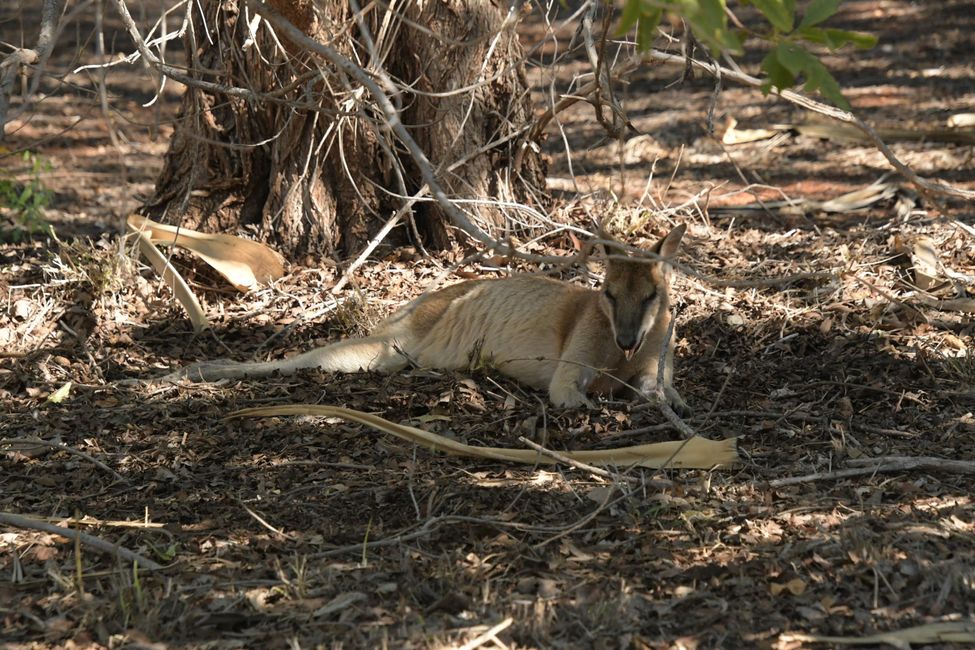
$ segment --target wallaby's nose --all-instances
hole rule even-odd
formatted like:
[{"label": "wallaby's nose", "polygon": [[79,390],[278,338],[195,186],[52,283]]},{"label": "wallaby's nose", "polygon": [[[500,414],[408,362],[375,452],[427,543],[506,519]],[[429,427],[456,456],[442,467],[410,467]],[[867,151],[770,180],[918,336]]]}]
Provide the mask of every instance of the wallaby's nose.
[{"label": "wallaby's nose", "polygon": [[627,352],[633,351],[636,346],[636,337],[631,335],[626,335],[618,334],[616,338],[616,343],[620,350]]}]

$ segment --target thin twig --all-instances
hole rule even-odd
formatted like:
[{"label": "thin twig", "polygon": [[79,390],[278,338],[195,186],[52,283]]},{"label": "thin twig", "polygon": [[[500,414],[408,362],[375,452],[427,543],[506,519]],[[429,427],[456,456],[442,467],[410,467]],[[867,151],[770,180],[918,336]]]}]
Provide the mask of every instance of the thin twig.
[{"label": "thin twig", "polygon": [[[791,412],[768,411],[734,409],[732,410],[710,411],[707,415],[698,415],[687,418],[696,423],[700,421],[700,426],[705,426],[710,419],[729,418],[738,417],[775,420],[784,420],[796,422],[805,422],[828,421],[829,415],[817,414],[802,412]],[[604,441],[633,437],[647,433],[667,430],[675,427],[672,423],[666,422],[617,432],[606,437]],[[852,426],[865,432],[908,439],[917,438],[919,434],[901,430],[876,427],[853,420]],[[641,404],[632,410],[646,410],[650,406]],[[851,386],[840,382],[819,382],[843,386]],[[861,386],[861,388],[870,389],[873,387]],[[889,392],[899,395],[895,390]]]},{"label": "thin twig", "polygon": [[66,452],[84,459],[90,462],[100,469],[110,474],[117,480],[125,482],[126,480],[122,475],[100,461],[81,451],[59,442],[48,441],[32,438],[5,438],[0,440],[0,446],[18,446],[22,447],[39,446],[43,446]]},{"label": "thin twig", "polygon": [[[165,63],[156,57],[149,49],[127,7],[124,0],[113,0],[116,8],[128,33],[133,40],[140,55],[147,63],[163,74],[185,85],[199,88],[212,93],[220,93],[252,101],[258,101],[260,98],[257,93],[244,88],[228,86],[204,81],[189,76],[183,73],[181,69]],[[136,57],[129,57],[134,61]]]},{"label": "thin twig", "polygon": [[240,506],[253,518],[261,525],[278,536],[285,539],[294,540],[294,537],[275,527],[264,518],[241,501],[239,501]]},{"label": "thin twig", "polygon": [[965,475],[975,475],[975,461],[968,461],[929,457],[890,456],[886,457],[851,459],[847,460],[847,464],[865,466],[777,479],[769,482],[769,486],[775,488],[824,480],[832,481],[843,478],[915,470],[923,470]]},{"label": "thin twig", "polygon": [[93,548],[107,554],[117,556],[126,561],[137,563],[142,567],[153,570],[160,570],[164,567],[138,554],[89,534],[17,514],[0,512],[0,522],[19,528],[41,531],[61,536]]},{"label": "thin twig", "polygon": [[630,485],[640,484],[640,480],[634,477],[625,476],[572,459],[556,451],[548,449],[534,442],[523,436],[519,436],[518,440],[542,454],[565,464],[590,473],[599,477],[618,482],[624,482]]},{"label": "thin twig", "polygon": [[425,185],[412,197],[401,206],[370,241],[357,258],[349,265],[340,279],[330,290],[332,294],[339,292],[349,281],[356,270],[366,261],[368,257],[394,228],[398,225],[403,216],[412,209],[413,205],[427,193],[428,186]]},{"label": "thin twig", "polygon": [[[585,526],[613,503],[615,503],[614,497],[619,489],[619,485],[614,483],[610,485],[606,491],[605,499],[591,512],[578,521],[568,526],[563,530],[556,534],[534,545],[533,548],[537,550],[542,548],[555,541],[564,537]],[[621,496],[616,499],[622,498]]]},{"label": "thin twig", "polygon": [[716,410],[732,378],[735,374],[736,367],[733,364],[714,399],[708,411],[705,415],[703,419],[702,425],[707,423]]},{"label": "thin twig", "polygon": [[513,618],[508,617],[468,642],[458,648],[458,650],[475,650],[489,641],[493,642],[497,645],[501,645],[496,636],[499,633],[510,626],[513,622]]}]

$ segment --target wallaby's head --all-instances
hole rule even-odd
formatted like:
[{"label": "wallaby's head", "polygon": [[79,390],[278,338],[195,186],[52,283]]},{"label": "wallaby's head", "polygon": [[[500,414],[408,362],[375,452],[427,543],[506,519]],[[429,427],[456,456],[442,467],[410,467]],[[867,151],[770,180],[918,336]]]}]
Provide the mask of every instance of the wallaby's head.
[{"label": "wallaby's head", "polygon": [[[615,343],[629,360],[640,348],[646,335],[669,307],[670,266],[662,261],[649,262],[644,261],[608,259],[605,280],[602,289],[601,305],[611,324]],[[657,242],[651,250],[664,259],[672,258],[676,253],[686,228],[682,223]],[[624,250],[607,245],[606,255],[626,255]]]}]

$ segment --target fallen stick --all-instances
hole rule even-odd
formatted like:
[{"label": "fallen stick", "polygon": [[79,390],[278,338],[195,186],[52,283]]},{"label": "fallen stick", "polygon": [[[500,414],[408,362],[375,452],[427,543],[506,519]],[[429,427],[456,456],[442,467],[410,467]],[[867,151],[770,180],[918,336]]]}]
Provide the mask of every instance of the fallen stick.
[{"label": "fallen stick", "polygon": [[946,459],[934,457],[916,457],[893,456],[886,457],[851,459],[846,462],[853,465],[863,465],[865,466],[777,479],[769,482],[770,486],[774,488],[823,480],[832,480],[851,477],[920,469],[944,472],[954,474],[975,475],[975,461],[967,461]]},{"label": "fallen stick", "polygon": [[458,648],[458,650],[475,650],[490,641],[498,646],[504,647],[495,636],[513,623],[513,618],[508,617],[478,636]]},{"label": "fallen stick", "polygon": [[0,512],[0,523],[5,523],[18,528],[35,530],[55,534],[81,543],[107,554],[119,557],[129,562],[136,563],[142,567],[153,570],[158,570],[164,567],[138,554],[89,534],[24,516],[11,513]]}]

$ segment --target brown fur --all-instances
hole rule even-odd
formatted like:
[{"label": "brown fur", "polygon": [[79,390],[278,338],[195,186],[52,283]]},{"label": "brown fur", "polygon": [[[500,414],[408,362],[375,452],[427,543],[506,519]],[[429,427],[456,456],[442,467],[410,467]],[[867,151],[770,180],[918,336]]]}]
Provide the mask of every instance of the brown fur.
[{"label": "brown fur", "polygon": [[[558,406],[573,407],[589,404],[586,394],[615,394],[629,387],[640,393],[652,392],[656,386],[659,356],[671,321],[669,300],[670,271],[667,263],[609,259],[601,292],[542,277],[524,275],[503,279],[466,281],[418,298],[393,314],[368,337],[341,341],[286,359],[264,363],[206,362],[177,371],[165,379],[188,378],[205,381],[292,372],[301,368],[317,367],[327,371],[350,372],[370,370],[393,373],[412,362],[426,368],[467,369],[473,362],[486,361],[503,373],[537,389],[547,389],[551,401]],[[686,411],[686,405],[672,385],[672,344],[668,346],[663,372],[664,395],[676,410]],[[676,253],[685,228],[681,225],[659,241],[654,250],[667,259]]]}]

